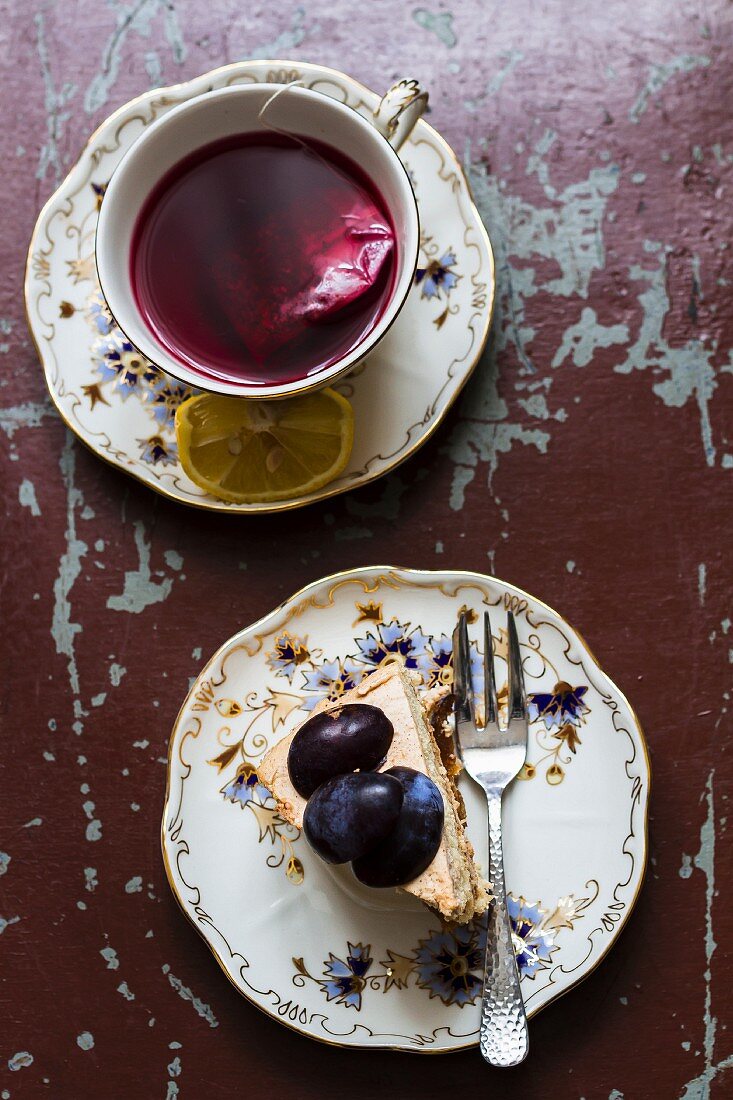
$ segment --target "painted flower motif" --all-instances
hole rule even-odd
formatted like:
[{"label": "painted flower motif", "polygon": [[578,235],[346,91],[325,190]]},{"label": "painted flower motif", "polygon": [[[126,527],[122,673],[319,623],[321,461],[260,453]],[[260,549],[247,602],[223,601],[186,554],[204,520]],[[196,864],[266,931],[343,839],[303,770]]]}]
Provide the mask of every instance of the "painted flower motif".
[{"label": "painted flower motif", "polygon": [[[431,637],[424,653],[418,660],[418,667],[427,689],[443,686],[452,687],[453,677],[452,637],[445,635]],[[482,698],[484,681],[483,658],[474,642],[470,646],[471,670],[474,691],[478,698]]]},{"label": "painted flower motif", "polygon": [[134,393],[140,394],[144,387],[157,382],[160,376],[157,368],[138,352],[128,340],[117,331],[113,331],[108,337],[95,340],[92,349],[92,361],[95,369],[104,381],[114,381],[113,390],[125,401]]},{"label": "painted flower motif", "polygon": [[81,282],[87,281],[93,283],[95,282],[95,272],[96,272],[94,251],[85,256],[80,256],[75,259],[65,261],[68,268],[68,276],[71,280],[73,285],[77,285]]},{"label": "painted flower motif", "polygon": [[452,641],[446,634],[439,637],[433,637],[425,651],[418,661],[418,666],[426,688],[431,689],[442,686],[452,687],[453,678]]},{"label": "painted flower motif", "polygon": [[152,386],[147,392],[146,403],[152,407],[152,412],[155,419],[162,428],[174,429],[176,409],[186,400],[197,392],[192,388],[177,382],[166,375],[162,375],[157,383]]},{"label": "painted flower motif", "polygon": [[[466,926],[446,925],[428,934],[409,955],[401,955],[389,949],[377,972],[372,969],[371,946],[349,944],[345,962],[330,952],[322,979],[310,973],[302,957],[292,957],[297,974],[293,981],[302,986],[301,978],[319,984],[329,1000],[361,1010],[363,993],[368,983],[370,989],[386,993],[392,989],[407,989],[411,981],[447,1006],[475,1004],[481,993],[487,939],[488,913]],[[572,895],[561,897],[550,911],[509,894],[507,899],[512,941],[521,978],[534,979],[535,973],[548,967],[557,948],[555,937],[561,929],[571,930],[590,898],[575,899]],[[265,810],[253,808],[257,815]]]},{"label": "painted flower motif", "polygon": [[549,961],[554,947],[554,930],[543,925],[544,913],[538,905],[531,905],[522,898],[516,899],[508,894],[507,904],[512,927],[512,936],[520,977],[524,976],[531,977]]},{"label": "painted flower motif", "polygon": [[86,304],[86,318],[92,327],[100,336],[107,336],[112,330],[116,328],[116,324],[101,290],[97,288],[88,298]]},{"label": "painted flower motif", "polygon": [[446,1006],[455,1005],[462,1006],[474,1002],[481,992],[484,955],[478,926],[468,925],[437,932],[425,940],[421,940],[415,954],[418,985],[428,990],[431,997],[439,997]]},{"label": "painted flower motif", "polygon": [[364,669],[350,658],[347,657],[344,661],[325,661],[313,671],[304,671],[305,688],[314,694],[305,697],[302,704],[302,710],[310,711],[322,700],[335,703],[348,691],[356,687],[364,675]]},{"label": "painted flower motif", "polygon": [[361,1007],[362,993],[366,985],[366,975],[372,963],[369,945],[348,943],[346,961],[342,960],[330,953],[328,961],[324,961],[324,978],[318,980],[329,1001],[334,1000],[339,1004],[343,1004],[359,1011]]},{"label": "painted flower motif", "polygon": [[107,182],[99,184],[91,182],[91,187],[96,198],[97,210],[101,208],[102,201],[106,192],[108,186]]},{"label": "painted flower motif", "polygon": [[251,763],[244,761],[239,767],[234,778],[220,790],[224,798],[234,803],[238,803],[243,807],[253,801],[260,805],[264,805],[265,801],[271,798],[270,792],[261,784],[256,770]]},{"label": "painted flower motif", "polygon": [[359,659],[370,665],[377,667],[387,658],[395,655],[401,657],[408,669],[418,670],[420,661],[425,657],[426,647],[430,640],[418,627],[409,632],[409,624],[402,624],[393,618],[390,623],[378,625],[376,635],[370,633],[364,638],[355,640],[359,653]]},{"label": "painted flower motif", "polygon": [[528,697],[529,721],[542,720],[548,731],[556,730],[566,724],[578,727],[584,723],[584,717],[590,709],[583,699],[588,690],[587,686],[573,687],[565,682],[558,682],[551,693],[534,693]]},{"label": "painted flower motif", "polygon": [[290,635],[287,631],[274,638],[274,650],[267,655],[267,663],[276,675],[286,676],[291,682],[298,665],[307,662],[310,658],[310,652],[307,647],[305,639]]},{"label": "painted flower motif", "polygon": [[457,262],[456,254],[451,250],[447,250],[440,259],[431,259],[425,267],[418,267],[415,276],[416,283],[421,286],[421,296],[428,299],[441,298],[444,293],[446,299],[458,281],[459,275],[451,270]]},{"label": "painted flower motif", "polygon": [[164,440],[161,436],[155,435],[147,440],[137,440],[141,450],[141,459],[149,464],[162,466],[175,465],[178,461],[177,444]]}]

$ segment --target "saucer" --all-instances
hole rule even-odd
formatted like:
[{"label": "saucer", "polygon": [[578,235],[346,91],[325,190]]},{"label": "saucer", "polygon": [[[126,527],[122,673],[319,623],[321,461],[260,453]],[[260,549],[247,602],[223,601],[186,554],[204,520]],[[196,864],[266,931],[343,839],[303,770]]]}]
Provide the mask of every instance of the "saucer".
[{"label": "saucer", "polygon": [[414,284],[395,324],[366,361],[335,387],[351,400],[355,415],[355,443],[347,469],[336,480],[312,494],[274,503],[234,504],[218,500],[195,485],[184,472],[178,458],[174,427],[175,410],[194,390],[164,374],[137,353],[116,326],[98,287],[94,253],[95,229],[107,182],[118,162],[143,129],[173,107],[212,89],[242,83],[302,81],[305,86],[336,98],[368,117],[381,98],[345,74],[317,65],[278,61],[251,61],[225,66],[183,84],[148,92],[120,108],[95,131],[75,167],[41,211],[30,243],[24,291],[28,320],[54,404],[68,427],[98,455],[167,497],[203,508],[229,512],[271,512],[294,508],[359,487],[387,473],[413,454],[434,432],[461,391],[481,355],[489,330],[495,290],[493,252],[457,157],[442,137],[421,119],[400,152],[415,189],[421,222],[420,254]]},{"label": "saucer", "polygon": [[[526,765],[505,796],[504,852],[511,920],[525,1006],[530,1017],[580,981],[601,962],[625,925],[641,887],[647,859],[647,812],[650,772],[644,737],[629,703],[600,668],[580,636],[555,612],[535,598],[493,577],[456,571],[417,571],[383,566],[353,570],[315,582],[224,644],[199,674],[180,711],[171,737],[161,839],[165,866],[174,895],[237,990],[265,1012],[304,1035],[336,1045],[432,1052],[456,1050],[477,1043],[485,929],[481,923],[452,927],[408,895],[360,887],[347,868],[329,868],[309,848],[299,831],[283,820],[256,773],[257,762],[323,698],[336,698],[391,654],[398,653],[421,678],[422,690],[451,680],[451,634],[461,608],[471,609],[474,653],[481,609],[491,609],[499,685],[506,678],[506,610],[514,611],[521,645],[531,721]],[[466,775],[459,780],[478,861],[486,867],[486,809],[482,794]]]}]

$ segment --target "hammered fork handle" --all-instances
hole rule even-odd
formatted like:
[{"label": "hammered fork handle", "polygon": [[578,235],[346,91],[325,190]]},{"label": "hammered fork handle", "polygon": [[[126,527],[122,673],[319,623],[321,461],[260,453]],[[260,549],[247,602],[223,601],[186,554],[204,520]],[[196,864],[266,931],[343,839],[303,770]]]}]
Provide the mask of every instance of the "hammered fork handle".
[{"label": "hammered fork handle", "polygon": [[495,898],[490,904],[488,921],[485,971],[481,1009],[480,1050],[486,1061],[495,1066],[507,1067],[519,1064],[526,1057],[528,1050],[528,1030],[513,942],[511,925],[506,900],[502,849],[501,792],[487,792],[489,829],[489,876]]}]

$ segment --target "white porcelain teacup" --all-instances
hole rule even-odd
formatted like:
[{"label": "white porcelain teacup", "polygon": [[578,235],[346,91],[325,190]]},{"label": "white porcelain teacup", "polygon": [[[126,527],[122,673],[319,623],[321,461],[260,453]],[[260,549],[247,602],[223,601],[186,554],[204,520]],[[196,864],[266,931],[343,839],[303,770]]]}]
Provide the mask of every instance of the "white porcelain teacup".
[{"label": "white porcelain teacup", "polygon": [[[322,387],[345,375],[377,345],[400,312],[414,278],[419,246],[419,227],[417,206],[411,183],[397,152],[426,107],[427,95],[415,80],[402,80],[387,91],[370,120],[329,96],[297,85],[252,84],[232,86],[208,92],[176,107],[145,129],[122,159],[110,180],[101,208],[96,237],[96,260],[101,289],[117,322],[132,344],[159,368],[182,381],[208,391],[243,397],[284,397]],[[131,272],[131,258],[135,229],[145,201],[165,174],[195,151],[222,138],[273,129],[327,144],[358,165],[374,185],[388,211],[396,235],[392,285],[385,306],[366,335],[337,360],[317,372],[283,382],[269,381],[255,385],[200,372],[178,356],[161,340],[143,314],[137,302]]]}]

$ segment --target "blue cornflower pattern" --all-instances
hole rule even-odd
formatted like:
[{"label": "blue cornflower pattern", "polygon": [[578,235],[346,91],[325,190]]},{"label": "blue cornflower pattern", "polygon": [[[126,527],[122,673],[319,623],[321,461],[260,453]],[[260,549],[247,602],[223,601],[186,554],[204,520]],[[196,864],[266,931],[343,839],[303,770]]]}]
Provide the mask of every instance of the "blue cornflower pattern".
[{"label": "blue cornflower pattern", "polygon": [[529,721],[542,720],[548,732],[559,729],[564,725],[569,724],[577,727],[583,724],[585,715],[590,709],[584,701],[584,697],[588,690],[587,686],[573,687],[565,682],[558,682],[551,693],[533,693],[528,698]]},{"label": "blue cornflower pattern", "polygon": [[458,282],[459,275],[451,270],[457,262],[456,254],[451,250],[447,250],[440,259],[431,259],[425,267],[417,267],[415,275],[416,283],[421,286],[421,297],[429,299],[447,297]]},{"label": "blue cornflower pattern", "polygon": [[286,676],[291,682],[298,666],[310,660],[310,652],[306,644],[306,639],[290,635],[287,631],[274,638],[273,651],[267,654],[267,664],[277,675]]},{"label": "blue cornflower pattern", "polygon": [[403,624],[395,619],[388,623],[378,625],[376,635],[370,633],[363,639],[354,639],[360,653],[358,659],[377,668],[387,657],[400,656],[408,669],[419,670],[420,661],[424,659],[429,638],[419,628],[409,631],[409,624]]},{"label": "blue cornflower pattern", "polygon": [[362,1001],[362,992],[366,985],[366,975],[372,963],[369,945],[355,944],[348,943],[346,960],[342,960],[331,953],[328,960],[324,961],[324,978],[318,980],[328,999],[360,1011]]},{"label": "blue cornflower pattern", "polygon": [[101,336],[106,336],[117,326],[107,303],[98,287],[88,298],[86,312],[87,320],[95,331]]},{"label": "blue cornflower pattern", "polygon": [[474,924],[434,933],[430,938],[421,941],[415,953],[417,984],[429,991],[431,997],[439,997],[445,1004],[462,1006],[473,1002],[480,993],[482,982],[483,952],[478,930]]},{"label": "blue cornflower pattern", "polygon": [[453,678],[452,640],[446,634],[439,637],[433,637],[425,651],[418,661],[418,665],[425,687],[431,689],[442,686],[452,687]]},{"label": "blue cornflower pattern", "polygon": [[123,401],[128,399],[131,394],[140,394],[143,389],[159,380],[160,374],[156,367],[137,351],[127,339],[115,330],[106,337],[97,339],[92,346],[92,364],[103,380],[114,382],[113,391],[119,395]]},{"label": "blue cornflower pattern", "polygon": [[314,670],[304,672],[305,686],[309,693],[303,700],[302,709],[310,711],[322,700],[332,703],[337,702],[348,691],[357,686],[365,674],[365,669],[350,658],[343,660],[325,661]]},{"label": "blue cornflower pattern", "polygon": [[531,905],[522,898],[517,899],[510,895],[506,899],[512,927],[512,937],[520,976],[531,977],[549,961],[554,947],[554,930],[543,927],[543,913],[538,905]]},{"label": "blue cornflower pattern", "polygon": [[[302,958],[293,959],[298,974],[320,985],[328,999],[360,1010],[365,986],[387,993],[391,988],[403,989],[408,987],[410,977],[414,977],[415,984],[447,1005],[461,1007],[476,1003],[482,989],[488,921],[486,914],[466,925],[446,925],[430,934],[407,956],[387,950],[387,959],[381,963],[382,970],[372,971],[371,946],[349,944],[345,961],[330,953],[322,979],[309,972]],[[572,896],[561,898],[549,916],[540,906],[509,894],[507,899],[513,945],[521,978],[533,978],[537,971],[547,968],[556,949],[555,936],[560,928],[571,928],[578,914]]]},{"label": "blue cornflower pattern", "polygon": [[91,187],[96,199],[97,209],[101,208],[102,201],[106,192],[108,186],[107,182],[99,184],[91,181]]},{"label": "blue cornflower pattern", "polygon": [[[441,686],[452,687],[453,677],[452,637],[444,634],[430,638],[424,652],[419,658],[417,664],[426,688],[430,689]],[[482,699],[484,681],[483,658],[475,642],[470,642],[471,671],[475,695]]]},{"label": "blue cornflower pattern", "polygon": [[150,406],[154,418],[162,429],[174,429],[176,411],[183,402],[198,392],[191,387],[178,382],[166,375],[161,375],[158,381],[147,390],[146,397],[146,403]]},{"label": "blue cornflower pattern", "polygon": [[175,465],[178,460],[178,452],[176,443],[167,441],[160,436],[156,435],[146,440],[138,440],[141,450],[141,456],[142,460],[151,464],[164,466]]},{"label": "blue cornflower pattern", "polygon": [[238,803],[243,807],[253,801],[260,805],[264,805],[265,801],[271,798],[270,792],[261,784],[256,770],[250,762],[243,762],[238,768],[235,777],[220,790],[224,797],[233,803]]}]

